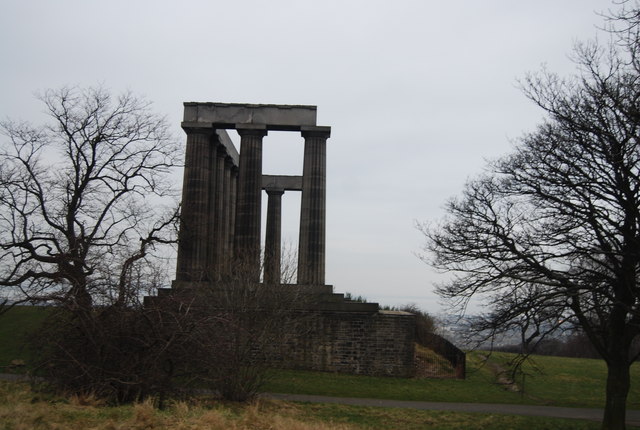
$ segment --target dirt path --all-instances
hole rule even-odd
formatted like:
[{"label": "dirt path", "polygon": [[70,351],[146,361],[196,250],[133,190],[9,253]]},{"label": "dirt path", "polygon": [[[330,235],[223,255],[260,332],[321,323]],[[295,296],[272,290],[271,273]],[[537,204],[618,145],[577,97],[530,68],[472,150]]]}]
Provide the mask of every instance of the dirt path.
[{"label": "dirt path", "polygon": [[[426,402],[357,398],[332,397],[311,395],[300,395],[273,393],[263,393],[264,397],[288,401],[319,403],[332,403],[359,406],[405,408],[424,410],[440,410],[460,412],[492,413],[560,418],[579,419],[601,421],[603,417],[603,409],[598,409],[523,405],[501,404],[467,403]],[[640,410],[627,410],[627,424],[640,427]]]}]

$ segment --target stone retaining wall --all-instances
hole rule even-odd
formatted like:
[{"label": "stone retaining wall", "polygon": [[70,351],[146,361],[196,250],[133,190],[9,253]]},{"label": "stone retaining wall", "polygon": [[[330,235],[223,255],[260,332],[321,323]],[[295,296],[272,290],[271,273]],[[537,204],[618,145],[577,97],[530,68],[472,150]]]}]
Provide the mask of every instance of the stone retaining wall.
[{"label": "stone retaining wall", "polygon": [[271,356],[273,364],[277,367],[336,372],[365,375],[407,377],[413,376],[414,340],[415,315],[404,312],[382,311],[371,313],[321,311],[301,315],[297,334],[287,337],[283,345],[277,345]]},{"label": "stone retaining wall", "polygon": [[[333,294],[331,286],[318,286],[302,287],[295,285],[272,286],[273,290],[266,290],[263,284],[258,291],[267,291],[261,295],[270,297],[266,305],[278,300],[271,297],[283,291],[291,310],[274,314],[274,319],[280,313],[285,320],[273,343],[259,354],[272,366],[282,368],[313,370],[379,376],[411,377],[414,372],[415,315],[407,312],[380,310],[376,303],[360,303],[346,300],[342,294]],[[157,306],[169,309],[179,309],[182,303],[193,305],[195,292],[203,290],[205,284],[185,283],[170,289],[160,289],[157,296],[145,298],[145,306]],[[213,289],[206,298],[212,303],[219,303],[220,309],[225,309],[225,296],[222,291]],[[243,307],[249,309],[253,307],[255,312],[260,312],[260,300],[249,300]],[[208,310],[215,312],[215,305]]]}]

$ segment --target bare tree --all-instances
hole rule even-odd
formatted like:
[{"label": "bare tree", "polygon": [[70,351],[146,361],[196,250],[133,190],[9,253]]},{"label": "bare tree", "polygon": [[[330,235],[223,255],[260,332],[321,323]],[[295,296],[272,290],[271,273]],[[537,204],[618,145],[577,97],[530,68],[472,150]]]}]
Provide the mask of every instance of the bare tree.
[{"label": "bare tree", "polygon": [[3,300],[0,312],[20,303],[45,303],[55,305],[55,310],[36,338],[37,356],[44,372],[58,388],[78,392],[92,392],[119,401],[133,400],[157,390],[158,383],[165,379],[166,351],[179,340],[179,329],[183,324],[162,322],[179,316],[142,308],[141,296],[167,283],[168,275],[164,259],[170,254],[166,248],[175,243],[178,212],[169,175],[179,159],[179,147],[168,131],[166,119],[151,112],[150,103],[127,93],[114,97],[102,88],[64,88],[41,95],[50,122],[41,126],[12,121],[1,122],[0,129],[5,138],[0,142],[0,296]]},{"label": "bare tree", "polygon": [[174,192],[168,175],[177,162],[179,148],[167,131],[166,120],[151,113],[149,104],[127,93],[114,99],[104,89],[66,89],[46,92],[42,98],[53,123],[40,127],[9,121],[0,125],[7,139],[0,148],[0,283],[6,306],[23,302],[53,303],[56,310],[36,338],[39,369],[57,389],[77,393],[94,393],[117,402],[133,401],[152,394],[162,396],[177,385],[194,379],[220,391],[227,399],[240,400],[251,398],[264,380],[270,354],[293,332],[294,312],[304,307],[300,289],[285,284],[292,274],[292,264],[283,264],[282,284],[266,285],[255,282],[253,268],[233,266],[233,275],[218,283],[198,283],[142,303],[141,298],[169,280],[161,258],[167,255],[163,248],[176,242],[177,204],[164,212],[160,204],[168,197],[172,203]]},{"label": "bare tree", "polygon": [[8,121],[1,123],[0,129],[6,138],[0,147],[0,286],[4,286],[5,305],[10,299],[13,303],[48,301],[87,311],[96,303],[113,300],[121,304],[132,298],[125,290],[136,264],[142,271],[140,264],[152,254],[157,244],[174,242],[172,229],[177,212],[174,208],[165,214],[158,212],[161,198],[170,196],[173,190],[167,174],[177,161],[178,147],[168,132],[166,120],[151,112],[149,103],[128,93],[113,98],[105,89],[64,88],[56,91],[47,91],[40,97],[51,121],[47,125],[36,127],[26,123]]},{"label": "bare tree", "polygon": [[461,198],[451,200],[447,205],[448,217],[439,225],[422,229],[427,238],[428,261],[437,267],[454,272],[453,280],[438,289],[441,296],[456,299],[463,307],[471,297],[484,294],[493,308],[486,318],[494,327],[505,326],[523,318],[529,320],[533,309],[539,327],[557,328],[561,322],[579,327],[589,338],[607,364],[606,402],[603,428],[624,429],[630,365],[636,358],[631,342],[640,334],[640,78],[638,24],[639,2],[624,2],[624,10],[612,21],[617,27],[609,28],[610,43],[603,47],[594,42],[576,45],[574,56],[579,71],[576,76],[565,79],[546,71],[528,76],[523,85],[524,93],[548,114],[536,131],[522,137],[513,153],[490,164],[486,174],[468,183]]},{"label": "bare tree", "polygon": [[182,321],[191,321],[191,330],[185,334],[186,341],[178,344],[171,354],[175,363],[176,372],[184,382],[194,381],[200,387],[205,386],[215,390],[226,400],[245,401],[253,399],[265,382],[269,368],[287,363],[292,352],[290,343],[294,343],[309,330],[308,323],[313,316],[309,311],[310,295],[298,286],[289,283],[295,275],[295,262],[289,253],[285,253],[281,266],[281,283],[260,283],[255,281],[255,266],[248,264],[249,259],[237,259],[232,264],[231,275],[218,282],[205,282],[188,289],[176,290],[170,295],[158,300],[157,304],[160,309],[175,308]]}]

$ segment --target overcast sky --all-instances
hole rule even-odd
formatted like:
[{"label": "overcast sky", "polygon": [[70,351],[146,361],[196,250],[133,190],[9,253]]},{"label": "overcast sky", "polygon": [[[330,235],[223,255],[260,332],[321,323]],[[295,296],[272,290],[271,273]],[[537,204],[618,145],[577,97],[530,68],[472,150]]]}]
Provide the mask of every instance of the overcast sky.
[{"label": "overcast sky", "polygon": [[[440,277],[415,256],[424,241],[414,223],[441,219],[446,198],[459,194],[466,180],[482,171],[485,161],[508,152],[515,139],[539,124],[542,114],[518,90],[516,80],[546,64],[549,69],[566,75],[575,71],[569,57],[574,41],[592,39],[603,19],[596,14],[612,6],[609,0],[572,0],[332,1],[271,1],[2,0],[0,7],[0,117],[41,122],[42,106],[34,99],[35,92],[67,85],[92,86],[101,84],[116,93],[127,89],[154,102],[155,111],[166,114],[176,136],[185,141],[180,125],[184,101],[248,103],[302,104],[318,106],[318,124],[333,127],[327,150],[327,283],[333,284],[336,292],[349,292],[387,305],[414,303],[435,314],[446,309],[433,292],[433,283]],[[264,174],[301,174],[303,139],[294,133],[270,133],[264,142]],[[299,194],[284,194],[283,240],[295,246],[298,230]]]}]

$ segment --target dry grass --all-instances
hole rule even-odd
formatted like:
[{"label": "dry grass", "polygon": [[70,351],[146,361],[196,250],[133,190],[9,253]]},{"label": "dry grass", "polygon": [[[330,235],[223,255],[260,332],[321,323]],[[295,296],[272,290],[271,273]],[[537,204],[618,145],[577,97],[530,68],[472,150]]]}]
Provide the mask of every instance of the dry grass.
[{"label": "dry grass", "polygon": [[0,430],[60,430],[72,428],[98,430],[197,430],[202,429],[221,430],[268,429],[301,430],[351,429],[357,428],[346,424],[327,423],[306,416],[294,405],[264,401],[248,406],[225,404],[204,400],[192,403],[176,402],[167,409],[161,411],[156,408],[151,400],[131,406],[111,407],[100,406],[93,398],[48,398],[35,395],[26,384],[0,382]]},{"label": "dry grass", "polygon": [[416,373],[415,378],[455,378],[456,372],[450,362],[430,349],[422,345],[416,343],[414,360]]},{"label": "dry grass", "polygon": [[161,429],[184,430],[216,429],[233,430],[337,430],[358,429],[449,430],[461,429],[476,430],[502,430],[522,428],[556,430],[597,430],[600,423],[575,420],[566,420],[493,414],[482,414],[388,408],[361,407],[331,404],[298,404],[276,401],[264,401],[248,406],[236,403],[222,404],[210,399],[201,399],[191,402],[174,402],[169,409],[159,411],[152,400],[130,406],[111,407],[103,406],[90,396],[83,398],[63,398],[34,394],[26,384],[0,382],[0,430],[60,430],[64,429],[103,430],[157,430]]}]

